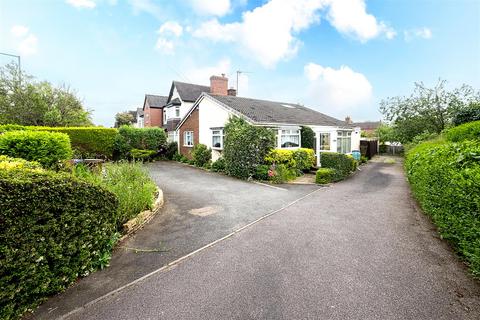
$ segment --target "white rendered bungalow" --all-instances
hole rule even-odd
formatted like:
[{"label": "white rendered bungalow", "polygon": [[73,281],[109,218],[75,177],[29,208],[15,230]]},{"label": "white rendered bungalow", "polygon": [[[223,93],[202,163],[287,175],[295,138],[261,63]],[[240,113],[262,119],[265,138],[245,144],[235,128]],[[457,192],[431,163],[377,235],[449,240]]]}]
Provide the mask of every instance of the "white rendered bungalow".
[{"label": "white rendered bungalow", "polygon": [[227,90],[228,84],[228,78],[212,76],[211,81],[211,92],[203,92],[185,115],[176,128],[179,146],[179,152],[183,155],[189,157],[194,144],[201,143],[212,149],[212,160],[214,161],[220,157],[223,149],[223,129],[230,117],[237,116],[242,118],[252,125],[267,127],[277,131],[277,148],[297,149],[301,146],[300,126],[309,126],[315,133],[315,149],[318,164],[320,152],[338,152],[348,154],[355,150],[359,150],[360,140],[360,129],[353,127],[345,122],[297,104],[270,101],[240,97],[235,96],[235,90],[231,89]]}]

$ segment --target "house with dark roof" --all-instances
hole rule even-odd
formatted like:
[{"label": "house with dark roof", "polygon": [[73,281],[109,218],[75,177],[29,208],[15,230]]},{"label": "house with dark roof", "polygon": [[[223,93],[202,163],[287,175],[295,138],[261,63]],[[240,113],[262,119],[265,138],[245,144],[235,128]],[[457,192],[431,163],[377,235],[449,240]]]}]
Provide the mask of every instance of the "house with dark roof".
[{"label": "house with dark roof", "polygon": [[163,127],[163,112],[165,106],[167,102],[168,97],[156,95],[146,94],[144,100],[142,109],[143,113],[143,127]]},{"label": "house with dark roof", "polygon": [[183,116],[176,126],[176,135],[179,147],[179,152],[186,157],[190,157],[190,152],[195,144],[201,143],[212,149],[212,160],[214,161],[220,157],[223,149],[224,126],[232,116],[241,117],[252,125],[268,127],[276,132],[277,140],[277,148],[294,149],[301,146],[301,139],[300,130],[302,126],[309,126],[315,133],[315,151],[319,160],[321,152],[338,152],[347,154],[359,149],[360,139],[360,130],[344,121],[339,120],[299,104],[238,97],[234,89],[228,89],[228,79],[223,75],[210,77],[211,85],[208,91],[203,91]]}]

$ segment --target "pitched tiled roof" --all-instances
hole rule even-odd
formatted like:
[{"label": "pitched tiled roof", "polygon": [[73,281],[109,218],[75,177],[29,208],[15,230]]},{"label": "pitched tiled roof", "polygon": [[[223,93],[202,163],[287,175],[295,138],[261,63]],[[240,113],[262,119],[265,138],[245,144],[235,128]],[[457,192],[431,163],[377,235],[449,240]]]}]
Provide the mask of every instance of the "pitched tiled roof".
[{"label": "pitched tiled roof", "polygon": [[366,121],[364,122],[360,122],[352,123],[352,126],[359,127],[364,130],[372,130],[376,129],[380,126],[382,122],[380,121]]},{"label": "pitched tiled roof", "polygon": [[175,86],[182,100],[188,102],[193,102],[204,92],[208,93],[209,91],[210,93],[210,87],[208,86],[199,85],[181,82],[177,81],[172,81]]},{"label": "pitched tiled roof", "polygon": [[305,125],[332,126],[351,127],[347,123],[324,114],[297,104],[278,102],[263,100],[232,96],[224,96],[208,94],[212,98],[242,114],[256,123],[288,124]]},{"label": "pitched tiled roof", "polygon": [[136,112],[136,116],[137,114],[139,117],[143,117],[144,116],[144,112],[142,108],[137,108]]},{"label": "pitched tiled roof", "polygon": [[160,108],[165,106],[168,98],[167,96],[162,96],[145,94],[145,98],[148,103],[150,107],[155,108]]}]

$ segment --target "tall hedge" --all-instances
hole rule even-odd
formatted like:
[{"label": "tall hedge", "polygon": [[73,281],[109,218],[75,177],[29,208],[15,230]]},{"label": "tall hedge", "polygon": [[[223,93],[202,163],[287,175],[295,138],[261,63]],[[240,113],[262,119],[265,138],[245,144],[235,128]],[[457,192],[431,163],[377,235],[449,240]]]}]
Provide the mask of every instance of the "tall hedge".
[{"label": "tall hedge", "polygon": [[321,167],[326,168],[331,168],[335,170],[333,177],[333,181],[339,181],[345,179],[356,167],[355,160],[351,156],[344,154],[332,152],[323,152],[320,156]]},{"label": "tall hedge", "polygon": [[427,142],[417,145],[408,152],[405,163],[408,179],[411,185],[413,193],[419,202],[424,212],[431,216],[434,223],[438,226],[440,234],[451,243],[460,255],[465,259],[476,276],[480,276],[480,141],[465,141],[458,143],[435,141],[437,142]]},{"label": "tall hedge", "polygon": [[301,129],[301,147],[304,148],[310,149],[314,149],[315,134],[313,130],[310,127],[306,126],[302,126]]},{"label": "tall hedge", "polygon": [[474,121],[457,126],[450,129],[446,131],[445,136],[448,141],[457,142],[465,140],[480,140],[480,121]]},{"label": "tall hedge", "polygon": [[107,263],[110,255],[116,230],[115,219],[117,204],[116,197],[110,192],[102,188],[77,179],[71,176],[47,171],[24,170],[0,170],[0,288],[0,319],[16,319],[27,310],[32,308],[48,296],[61,291],[76,280],[78,276],[85,275]]},{"label": "tall hedge", "polygon": [[162,149],[166,148],[166,135],[164,129],[160,128],[135,128],[127,125],[119,127],[119,134],[116,138],[115,143],[115,150],[117,154],[116,156],[120,158],[126,158],[132,149],[151,150],[159,151]]},{"label": "tall hedge", "polygon": [[228,175],[246,179],[254,175],[258,166],[264,163],[264,159],[270,150],[274,148],[275,144],[275,136],[273,132],[266,128],[253,126],[249,124],[244,120],[233,116],[225,126],[224,149],[223,156],[225,160],[225,170]]},{"label": "tall hedge", "polygon": [[8,131],[0,135],[0,154],[12,157],[26,159],[26,160],[37,161],[45,167],[52,167],[58,164],[59,161],[70,159],[72,155],[72,150],[70,144],[70,140],[68,135],[62,133],[34,131]]}]

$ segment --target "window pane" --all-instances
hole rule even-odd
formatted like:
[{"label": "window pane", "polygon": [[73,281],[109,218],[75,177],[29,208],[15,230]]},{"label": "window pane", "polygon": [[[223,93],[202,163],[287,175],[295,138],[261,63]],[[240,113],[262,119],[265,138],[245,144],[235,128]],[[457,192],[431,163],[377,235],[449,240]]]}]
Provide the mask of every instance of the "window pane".
[{"label": "window pane", "polygon": [[330,134],[328,133],[321,133],[320,136],[320,150],[324,150],[329,151],[330,149]]},{"label": "window pane", "polygon": [[212,146],[215,148],[221,148],[221,137],[219,136],[213,136],[212,141]]},{"label": "window pane", "polygon": [[298,147],[299,145],[299,135],[282,135],[281,138],[281,147],[283,148],[294,147]]}]

